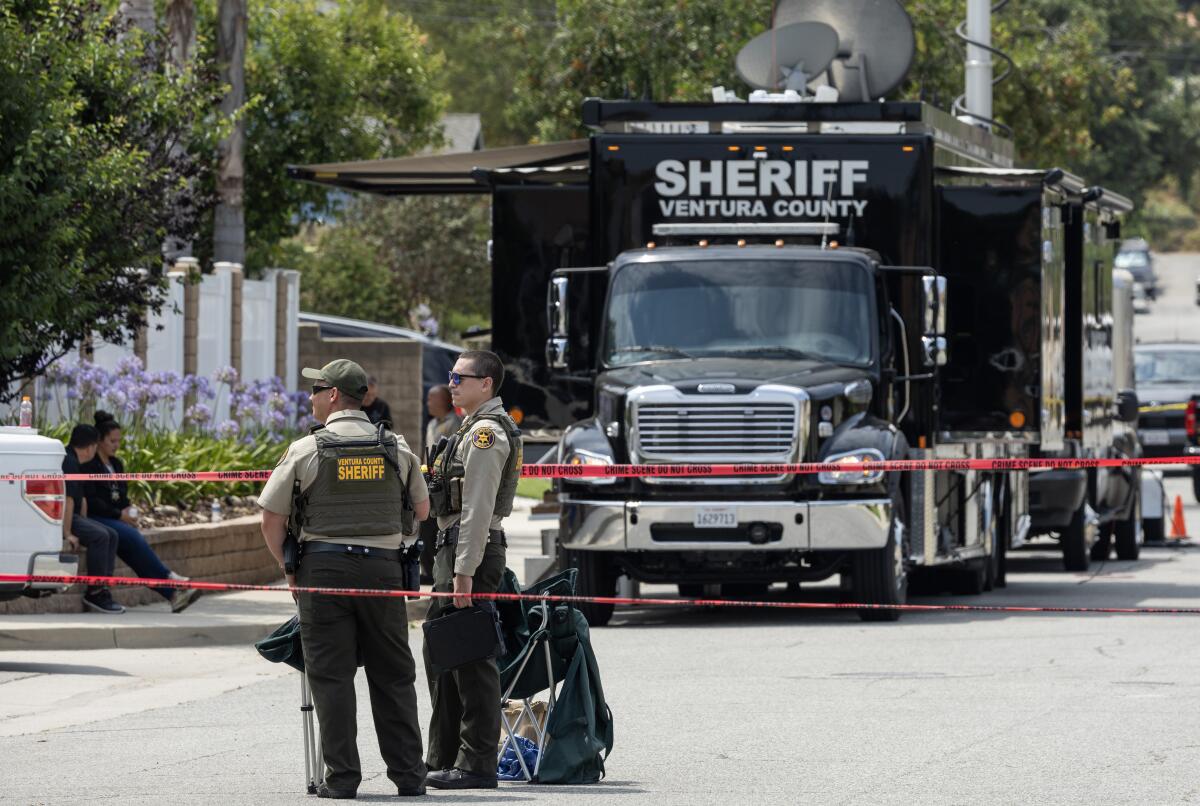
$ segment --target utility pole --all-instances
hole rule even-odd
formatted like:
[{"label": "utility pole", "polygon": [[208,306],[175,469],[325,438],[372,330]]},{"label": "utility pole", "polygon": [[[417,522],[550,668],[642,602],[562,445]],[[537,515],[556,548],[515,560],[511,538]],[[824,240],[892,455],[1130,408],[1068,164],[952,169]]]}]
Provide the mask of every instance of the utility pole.
[{"label": "utility pole", "polygon": [[991,46],[991,0],[967,0],[965,81],[966,91],[965,103],[969,122],[991,129],[990,122],[993,118],[993,68],[992,55],[987,48]]}]

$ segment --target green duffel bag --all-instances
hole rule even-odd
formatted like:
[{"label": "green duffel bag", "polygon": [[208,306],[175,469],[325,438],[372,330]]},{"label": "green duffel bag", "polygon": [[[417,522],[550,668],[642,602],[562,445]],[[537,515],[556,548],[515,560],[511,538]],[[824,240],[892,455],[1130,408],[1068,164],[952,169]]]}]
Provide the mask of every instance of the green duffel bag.
[{"label": "green duffel bag", "polygon": [[572,608],[578,642],[562,685],[561,692],[547,725],[547,739],[537,781],[544,784],[581,784],[597,782],[605,775],[604,762],[614,745],[612,715],[605,701],[595,656],[591,646],[588,626],[584,617]]}]

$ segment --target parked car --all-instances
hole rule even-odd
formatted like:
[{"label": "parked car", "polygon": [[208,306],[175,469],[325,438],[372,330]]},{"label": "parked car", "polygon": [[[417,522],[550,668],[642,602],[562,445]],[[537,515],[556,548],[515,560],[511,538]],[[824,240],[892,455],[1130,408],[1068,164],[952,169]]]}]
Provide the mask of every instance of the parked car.
[{"label": "parked car", "polygon": [[[62,519],[65,505],[63,480],[24,480],[0,482],[0,573],[16,575],[73,575],[77,573],[78,559],[76,555],[63,552]],[[35,429],[0,426],[0,475],[60,473],[65,450],[61,441],[38,435]],[[67,586],[45,583],[0,583],[0,602],[26,595],[35,597],[63,591]]]},{"label": "parked car", "polygon": [[1143,286],[1146,296],[1151,300],[1156,299],[1160,290],[1158,280],[1153,265],[1153,258],[1148,244],[1142,238],[1124,240],[1114,260],[1114,268],[1127,270],[1132,274],[1135,281]]},{"label": "parked car", "polygon": [[1132,303],[1135,314],[1150,313],[1150,300],[1145,288],[1141,283],[1134,282],[1132,288]]},{"label": "parked car", "polygon": [[[1138,396],[1140,400],[1139,436],[1146,456],[1181,456],[1200,453],[1197,443],[1196,413],[1197,399],[1200,394],[1200,342],[1139,343],[1135,349],[1135,369]],[[1191,469],[1195,496],[1200,500],[1200,466],[1192,465]]]}]

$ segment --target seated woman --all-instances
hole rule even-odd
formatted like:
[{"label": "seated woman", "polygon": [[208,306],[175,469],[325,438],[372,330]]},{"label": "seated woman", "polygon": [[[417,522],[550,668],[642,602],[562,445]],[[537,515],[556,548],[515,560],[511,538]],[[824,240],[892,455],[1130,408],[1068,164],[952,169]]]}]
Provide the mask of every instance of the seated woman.
[{"label": "seated woman", "polygon": [[[87,483],[86,496],[88,518],[112,529],[118,535],[117,556],[141,578],[187,580],[166,567],[137,528],[127,491],[128,485],[123,481],[94,481]],[[96,411],[95,418],[99,439],[97,455],[83,467],[86,473],[116,474],[125,472],[123,464],[116,454],[120,447],[121,427],[108,412]],[[199,590],[159,587],[152,589],[169,602],[173,613],[178,613],[190,606],[200,595]]]},{"label": "seated woman", "polygon": [[[115,531],[86,517],[86,505],[84,497],[84,482],[68,480],[65,484],[65,510],[63,520],[64,538],[72,550],[78,550],[81,545],[87,548],[87,575],[95,577],[112,577],[119,540]],[[71,434],[62,466],[63,474],[83,474],[83,466],[94,458],[99,440],[98,432],[93,426],[81,423],[75,426]],[[90,585],[82,598],[85,609],[108,614],[119,614],[125,612],[125,608],[114,600],[106,585]]]}]

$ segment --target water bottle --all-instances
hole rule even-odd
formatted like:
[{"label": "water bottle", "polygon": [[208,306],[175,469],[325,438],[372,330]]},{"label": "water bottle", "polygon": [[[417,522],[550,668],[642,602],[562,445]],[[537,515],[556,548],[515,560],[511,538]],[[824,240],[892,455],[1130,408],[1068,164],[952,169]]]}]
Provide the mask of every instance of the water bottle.
[{"label": "water bottle", "polygon": [[23,396],[19,408],[19,426],[25,428],[32,428],[33,408],[31,400],[29,396]]},{"label": "water bottle", "polygon": [[221,522],[223,518],[223,514],[221,505],[219,499],[214,498],[211,505],[211,522],[216,523]]}]

